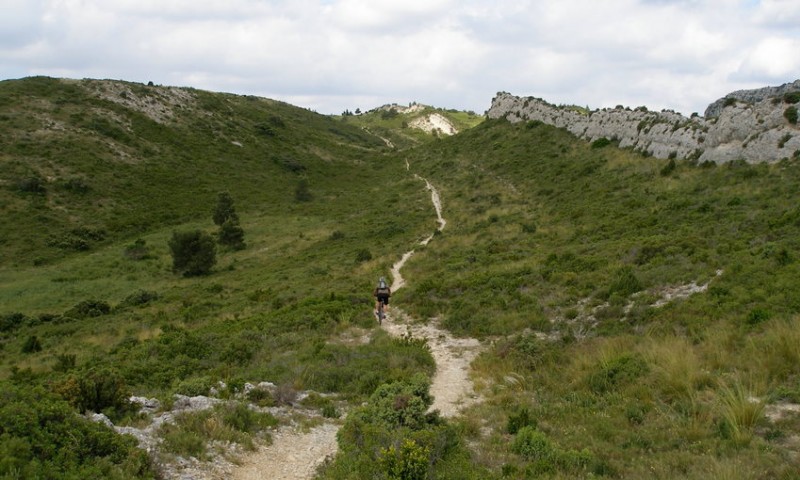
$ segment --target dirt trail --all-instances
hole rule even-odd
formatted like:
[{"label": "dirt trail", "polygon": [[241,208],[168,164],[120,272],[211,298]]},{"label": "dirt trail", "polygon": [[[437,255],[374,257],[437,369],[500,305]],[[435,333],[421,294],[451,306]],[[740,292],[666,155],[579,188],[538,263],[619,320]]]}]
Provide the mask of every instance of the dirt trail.
[{"label": "dirt trail", "polygon": [[[456,339],[447,332],[438,328],[436,320],[426,325],[412,323],[410,318],[397,308],[391,307],[382,326],[392,335],[399,336],[410,332],[416,338],[427,338],[437,367],[430,389],[435,401],[430,409],[438,409],[445,417],[457,415],[459,409],[477,400],[468,377],[469,366],[480,350],[480,345],[476,339]],[[272,445],[262,447],[255,453],[245,457],[240,467],[236,468],[230,478],[237,480],[257,480],[264,479],[287,480],[303,480],[313,478],[317,467],[337,451],[336,435],[339,425],[326,423],[306,433],[299,432],[288,427],[275,432]],[[414,175],[425,182],[437,215],[438,230],[442,230],[447,222],[442,216],[442,207],[438,191],[427,179]],[[393,280],[392,291],[397,291],[406,284],[399,270],[414,253],[412,249],[406,253],[391,268]],[[433,234],[418,243],[425,246],[434,238]]]},{"label": "dirt trail", "polygon": [[[437,367],[430,390],[435,400],[430,410],[439,410],[444,417],[457,415],[459,409],[478,401],[468,375],[470,365],[480,351],[480,343],[474,339],[462,339],[456,338],[438,327],[438,321],[434,320],[428,324],[414,324],[406,313],[395,307],[391,307],[383,326],[392,336],[400,336],[410,332],[413,337],[427,338]],[[394,293],[406,285],[400,271],[415,252],[411,250],[403,255],[399,261],[394,264],[391,270],[393,281],[391,288]],[[427,189],[431,192],[431,199],[437,215],[438,228],[440,232],[447,224],[442,215],[442,208],[439,193],[427,179],[414,175],[419,179],[425,181]],[[426,245],[434,238],[433,234],[420,242],[420,245]]]},{"label": "dirt trail", "polygon": [[260,480],[264,479],[281,480],[300,480],[314,478],[317,468],[326,458],[335,454],[337,450],[336,434],[340,426],[330,423],[325,423],[305,433],[296,431],[293,427],[285,427],[273,434],[273,441],[272,445],[261,447],[257,453],[244,457],[242,465],[234,470],[233,474],[230,478],[234,480]]}]

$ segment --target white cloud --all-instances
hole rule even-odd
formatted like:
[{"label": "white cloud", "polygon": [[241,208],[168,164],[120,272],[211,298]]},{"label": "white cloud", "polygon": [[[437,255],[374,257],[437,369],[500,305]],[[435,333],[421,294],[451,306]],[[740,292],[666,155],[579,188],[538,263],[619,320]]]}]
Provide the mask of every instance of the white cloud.
[{"label": "white cloud", "polygon": [[702,111],[707,104],[733,90],[790,81],[800,76],[800,3],[796,0],[763,0],[755,3],[738,0],[677,1],[657,0],[563,0],[556,2],[541,0],[292,0],[0,0],[0,79],[36,74],[129,79],[275,97],[328,113],[373,108],[367,101],[419,101],[439,106],[484,111],[498,90],[541,97],[553,102],[611,106],[622,104],[676,109],[683,112]]}]

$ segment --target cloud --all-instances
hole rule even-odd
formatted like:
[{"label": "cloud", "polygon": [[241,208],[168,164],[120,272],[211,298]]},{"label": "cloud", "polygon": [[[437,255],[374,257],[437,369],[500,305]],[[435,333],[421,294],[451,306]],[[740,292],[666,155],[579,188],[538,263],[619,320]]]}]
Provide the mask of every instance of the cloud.
[{"label": "cloud", "polygon": [[0,0],[4,15],[0,21],[0,78],[36,74],[78,77],[118,78],[300,100],[323,113],[339,113],[345,108],[371,108],[367,100],[416,101],[454,108],[484,111],[498,90],[541,97],[553,102],[611,106],[620,103],[702,111],[709,102],[733,90],[760,86],[757,82],[781,83],[797,79],[800,1],[689,0],[562,0],[556,3],[542,0],[404,0],[67,0]]}]

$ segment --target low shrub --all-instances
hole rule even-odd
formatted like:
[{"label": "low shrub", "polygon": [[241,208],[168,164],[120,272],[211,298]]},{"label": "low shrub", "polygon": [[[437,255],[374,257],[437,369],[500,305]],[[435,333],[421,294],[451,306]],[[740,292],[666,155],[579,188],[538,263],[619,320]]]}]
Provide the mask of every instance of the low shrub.
[{"label": "low shrub", "polygon": [[796,125],[798,121],[798,109],[794,106],[789,106],[784,112],[784,116],[791,125]]},{"label": "low shrub", "polygon": [[54,391],[60,395],[71,405],[82,413],[87,411],[102,412],[113,418],[117,418],[128,412],[132,408],[129,400],[130,392],[122,376],[114,370],[106,368],[95,368],[79,374],[73,374],[55,385]]},{"label": "low shrub", "polygon": [[786,103],[792,104],[800,102],[800,91],[796,91],[792,92],[789,92],[783,95],[783,101]]},{"label": "low shrub", "polygon": [[140,306],[148,304],[158,299],[159,295],[155,292],[144,290],[139,290],[125,297],[119,305],[123,307],[128,306]]},{"label": "low shrub", "polygon": [[38,352],[42,350],[42,346],[40,341],[37,336],[33,335],[34,336],[29,336],[23,344],[21,351],[23,353],[34,353]]},{"label": "low shrub", "polygon": [[136,240],[131,244],[126,247],[123,254],[127,258],[133,260],[141,260],[153,258],[153,256],[150,251],[150,247],[146,245],[146,241],[141,238]]},{"label": "low shrub", "polygon": [[93,299],[85,300],[77,304],[65,313],[65,316],[78,319],[81,319],[93,317],[97,317],[111,313],[111,306],[105,301]]},{"label": "low shrub", "polygon": [[527,407],[521,407],[511,414],[508,419],[506,426],[507,433],[514,435],[520,430],[525,427],[537,427],[537,422],[531,415]]},{"label": "low shrub", "polygon": [[625,354],[609,360],[602,362],[595,371],[590,374],[588,378],[588,384],[591,390],[595,393],[603,394],[613,390],[620,385],[626,384],[640,377],[649,371],[648,365],[644,359],[630,354]]},{"label": "low shrub", "polygon": [[612,142],[608,138],[602,137],[593,141],[590,146],[592,149],[596,149],[606,147],[606,146],[611,145]]}]

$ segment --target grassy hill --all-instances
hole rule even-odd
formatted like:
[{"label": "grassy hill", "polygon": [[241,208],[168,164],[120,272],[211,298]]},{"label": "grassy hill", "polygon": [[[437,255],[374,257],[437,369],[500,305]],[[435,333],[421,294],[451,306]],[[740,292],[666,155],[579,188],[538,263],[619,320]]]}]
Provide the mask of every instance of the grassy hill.
[{"label": "grassy hill", "polygon": [[357,114],[349,113],[335,117],[342,122],[357,126],[382,138],[396,148],[405,149],[430,142],[444,135],[438,132],[427,132],[419,128],[414,128],[414,122],[434,114],[444,117],[459,132],[469,129],[481,123],[484,117],[471,112],[443,109],[419,104],[415,104],[408,107],[393,105],[387,105]]},{"label": "grassy hill", "polygon": [[397,300],[418,318],[437,317],[452,331],[493,341],[493,348],[474,365],[487,401],[467,415],[463,427],[483,463],[514,478],[573,478],[593,474],[624,478],[796,478],[798,416],[784,414],[784,404],[800,402],[800,347],[797,184],[800,180],[800,163],[787,161],[776,165],[700,165],[647,158],[618,148],[577,142],[569,133],[534,122],[512,125],[502,121],[488,121],[462,134],[401,155],[439,186],[449,224],[436,241],[412,258],[404,273],[411,286]]},{"label": "grassy hill", "polygon": [[[271,381],[286,391],[312,390],[333,395],[315,407],[351,409],[340,435],[340,455],[320,476],[333,479],[420,472],[433,478],[796,478],[799,419],[787,409],[800,402],[800,358],[797,161],[768,165],[700,165],[651,159],[608,145],[588,145],[562,130],[535,123],[485,121],[453,137],[437,138],[408,131],[399,115],[369,114],[331,118],[265,99],[109,81],[33,78],[0,83],[0,192],[2,239],[0,246],[0,451],[0,475],[127,478],[153,476],[153,467],[130,444],[76,415],[86,409],[103,410],[119,425],[143,421],[118,398],[130,392],[169,401],[173,393],[198,394],[224,380],[223,398],[237,399],[242,382]],[[372,282],[436,227],[429,197],[415,173],[425,176],[439,188],[448,227],[412,257],[403,272],[408,284],[392,301],[418,319],[437,317],[450,331],[483,339],[489,348],[474,364],[474,377],[485,400],[454,421],[424,414],[433,362],[423,341],[389,338],[370,318]],[[215,234],[212,213],[219,191],[230,191],[245,234],[245,250],[219,249],[211,275],[186,278],[174,274],[167,244],[173,232],[198,229]],[[254,437],[275,419],[253,419],[245,410],[217,411],[219,429],[210,433],[202,416],[163,433],[173,454],[186,454],[211,435],[237,428]],[[82,456],[54,455],[75,438],[81,438]]]}]

